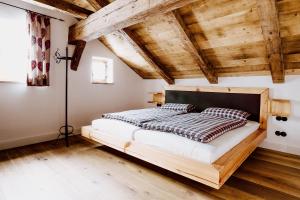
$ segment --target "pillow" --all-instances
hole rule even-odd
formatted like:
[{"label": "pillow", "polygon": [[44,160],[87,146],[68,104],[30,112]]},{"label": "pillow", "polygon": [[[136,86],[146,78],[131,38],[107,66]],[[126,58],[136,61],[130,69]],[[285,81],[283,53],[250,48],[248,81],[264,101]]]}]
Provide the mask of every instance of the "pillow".
[{"label": "pillow", "polygon": [[195,110],[197,108],[194,105],[190,104],[183,104],[171,103],[167,103],[163,105],[159,108],[163,109],[167,109],[177,111],[181,111],[190,112]]},{"label": "pillow", "polygon": [[201,112],[207,114],[216,115],[222,117],[224,117],[234,119],[247,119],[250,115],[249,113],[241,110],[225,108],[211,107],[206,109],[205,110]]}]

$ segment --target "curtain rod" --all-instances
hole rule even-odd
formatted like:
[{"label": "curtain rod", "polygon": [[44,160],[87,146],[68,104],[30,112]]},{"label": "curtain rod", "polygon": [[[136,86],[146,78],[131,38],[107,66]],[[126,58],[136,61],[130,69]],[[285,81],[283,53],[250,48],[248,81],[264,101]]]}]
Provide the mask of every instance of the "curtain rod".
[{"label": "curtain rod", "polygon": [[6,3],[2,2],[0,2],[0,4],[2,4],[13,7],[19,9],[26,11],[32,12],[37,14],[40,15],[48,17],[52,19],[58,20],[64,22],[64,20],[59,18],[54,17],[42,14],[31,10],[20,7]]}]

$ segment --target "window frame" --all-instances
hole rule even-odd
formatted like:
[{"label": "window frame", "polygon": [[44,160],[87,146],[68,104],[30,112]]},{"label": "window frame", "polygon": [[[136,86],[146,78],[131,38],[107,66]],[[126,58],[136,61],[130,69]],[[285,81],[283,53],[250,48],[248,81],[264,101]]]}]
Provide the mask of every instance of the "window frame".
[{"label": "window frame", "polygon": [[[94,84],[114,84],[114,73],[113,60],[108,58],[100,57],[92,57],[92,61],[91,74],[91,83]],[[104,63],[105,65],[105,79],[101,80],[96,80],[92,77],[94,77],[93,67],[93,61],[96,60],[97,60]],[[110,78],[113,80],[109,81],[109,69],[111,66],[111,72],[110,72],[112,77]]]}]

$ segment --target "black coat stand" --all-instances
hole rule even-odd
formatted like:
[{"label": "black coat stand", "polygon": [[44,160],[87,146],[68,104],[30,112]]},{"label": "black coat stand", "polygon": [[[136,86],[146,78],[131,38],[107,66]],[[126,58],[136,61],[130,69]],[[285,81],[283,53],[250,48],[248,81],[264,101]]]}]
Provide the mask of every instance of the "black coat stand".
[{"label": "black coat stand", "polygon": [[59,52],[59,48],[55,53],[55,55],[54,57],[56,61],[57,65],[58,64],[63,60],[67,61],[66,62],[65,69],[65,77],[66,75],[65,82],[65,125],[60,127],[59,132],[58,138],[59,140],[60,136],[64,136],[65,144],[68,148],[69,146],[69,136],[73,134],[74,130],[73,126],[69,125],[68,122],[68,75],[69,59],[71,62],[72,58],[73,57],[69,57],[68,52],[68,47],[66,47],[66,56],[64,57],[61,56]]}]

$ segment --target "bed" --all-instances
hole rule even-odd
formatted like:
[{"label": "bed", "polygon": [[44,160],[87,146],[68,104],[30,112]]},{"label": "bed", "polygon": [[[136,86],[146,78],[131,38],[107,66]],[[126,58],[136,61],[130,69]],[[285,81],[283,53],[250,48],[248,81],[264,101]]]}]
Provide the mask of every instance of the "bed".
[{"label": "bed", "polygon": [[198,111],[213,106],[237,109],[242,109],[252,114],[245,126],[232,130],[208,143],[201,143],[185,138],[160,131],[146,130],[132,124],[113,119],[100,119],[94,120],[90,126],[86,126],[82,128],[82,136],[92,141],[97,142],[161,167],[217,189],[219,189],[232,174],[261,142],[266,136],[267,122],[268,88],[232,88],[210,87],[196,87],[170,86],[165,91],[165,103],[190,103],[197,106]]}]

